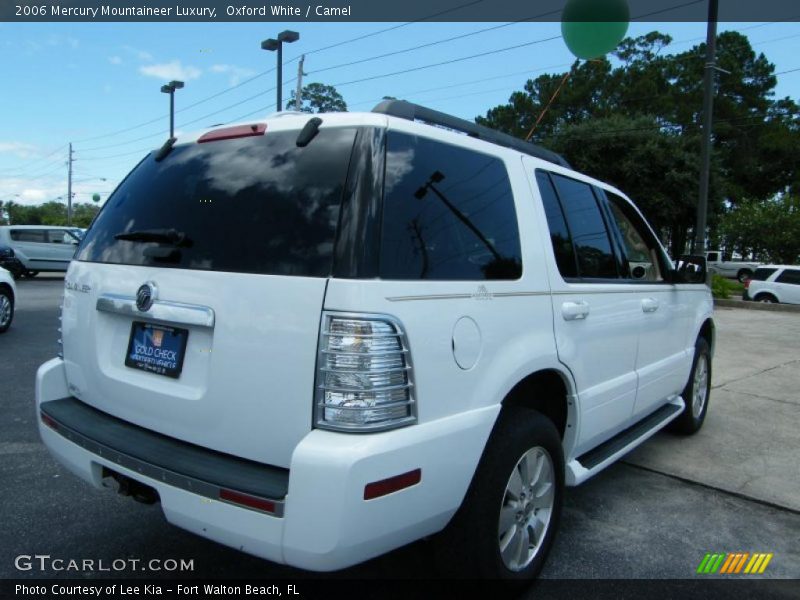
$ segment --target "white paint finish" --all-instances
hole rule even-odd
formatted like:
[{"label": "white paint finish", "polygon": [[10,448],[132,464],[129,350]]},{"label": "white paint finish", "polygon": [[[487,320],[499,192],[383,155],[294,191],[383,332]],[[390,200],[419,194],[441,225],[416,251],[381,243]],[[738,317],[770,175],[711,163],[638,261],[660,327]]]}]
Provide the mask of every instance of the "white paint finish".
[{"label": "white paint finish", "polygon": [[480,356],[482,348],[482,339],[480,330],[476,322],[469,317],[461,317],[454,326],[452,339],[453,355],[456,362],[461,369],[468,370],[474,367]]},{"label": "white paint finish", "polygon": [[[325,285],[325,279],[203,272],[201,276],[195,271],[74,262],[66,277],[67,282],[91,287],[89,293],[66,289],[63,324],[64,354],[67,364],[67,379],[80,390],[79,399],[121,419],[170,436],[230,454],[285,467],[297,443],[310,430],[314,374],[321,307]],[[96,311],[97,295],[111,293],[134,297],[139,286],[146,281],[156,281],[161,300],[206,305],[215,310],[215,328],[190,326],[182,374],[177,380],[124,366],[133,317]]]}]

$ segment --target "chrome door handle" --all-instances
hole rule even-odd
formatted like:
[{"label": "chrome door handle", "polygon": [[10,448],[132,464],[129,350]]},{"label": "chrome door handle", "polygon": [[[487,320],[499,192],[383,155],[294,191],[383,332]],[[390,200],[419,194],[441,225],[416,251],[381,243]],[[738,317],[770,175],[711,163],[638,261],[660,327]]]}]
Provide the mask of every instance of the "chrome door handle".
[{"label": "chrome door handle", "polygon": [[652,298],[646,298],[641,301],[642,311],[646,313],[651,313],[657,311],[659,307],[659,303],[656,299]]},{"label": "chrome door handle", "polygon": [[583,320],[588,316],[590,311],[588,302],[583,301],[577,302],[564,302],[562,305],[561,310],[563,318],[567,321],[578,320]]}]

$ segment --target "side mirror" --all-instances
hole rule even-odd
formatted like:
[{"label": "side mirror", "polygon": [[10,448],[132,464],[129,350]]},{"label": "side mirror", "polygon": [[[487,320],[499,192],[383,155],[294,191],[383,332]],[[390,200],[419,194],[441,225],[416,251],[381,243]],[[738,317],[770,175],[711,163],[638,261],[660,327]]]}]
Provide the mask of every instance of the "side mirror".
[{"label": "side mirror", "polygon": [[672,283],[706,284],[708,274],[707,269],[707,264],[705,256],[695,255],[685,255],[678,258],[675,268],[673,272]]}]

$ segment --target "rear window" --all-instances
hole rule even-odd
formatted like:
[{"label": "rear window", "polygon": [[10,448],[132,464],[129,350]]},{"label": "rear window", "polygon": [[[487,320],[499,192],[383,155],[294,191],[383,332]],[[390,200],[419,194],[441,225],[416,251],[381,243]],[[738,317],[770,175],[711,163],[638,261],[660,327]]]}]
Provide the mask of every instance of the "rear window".
[{"label": "rear window", "polygon": [[757,268],[753,274],[750,279],[760,281],[765,281],[778,269],[772,268]]},{"label": "rear window", "polygon": [[519,278],[522,270],[519,233],[512,191],[505,163],[496,157],[421,137],[390,131],[387,136],[387,147],[382,237],[380,261],[380,277],[387,279],[474,280]]},{"label": "rear window", "polygon": [[[333,247],[343,190],[356,129],[322,129],[306,147],[297,148],[298,131],[267,133],[261,136],[178,146],[159,163],[154,158],[154,153],[145,158],[110,198],[86,235],[76,258],[81,261],[202,270],[323,277],[331,273]],[[117,233],[171,230],[182,233],[182,242],[115,240]]]}]

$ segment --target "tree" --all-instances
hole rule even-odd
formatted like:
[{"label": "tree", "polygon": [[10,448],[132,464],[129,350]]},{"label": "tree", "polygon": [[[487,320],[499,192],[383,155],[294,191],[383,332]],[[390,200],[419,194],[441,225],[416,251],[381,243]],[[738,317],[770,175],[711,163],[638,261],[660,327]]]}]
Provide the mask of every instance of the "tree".
[{"label": "tree", "polygon": [[[657,223],[663,237],[670,240],[673,252],[680,253],[693,225],[696,201],[703,93],[704,43],[679,54],[663,55],[672,38],[658,32],[623,40],[614,53],[621,64],[615,67],[606,59],[574,63],[567,78],[564,73],[545,74],[526,82],[523,91],[513,92],[508,103],[491,109],[476,122],[525,138],[534,129],[533,141],[558,149],[572,164],[619,186],[641,203],[648,217]],[[775,84],[774,67],[763,54],[756,54],[743,34],[723,31],[717,38],[718,65],[729,73],[718,73],[714,113],[714,143],[709,204],[709,225],[711,238],[718,238],[717,226],[727,207],[735,207],[741,202],[764,202],[780,194],[800,191],[800,120],[800,108],[791,98],[772,99]],[[659,200],[656,189],[666,185],[673,191]],[[650,195],[642,186],[642,182],[650,183]],[[661,171],[675,182],[664,181]],[[659,152],[670,152],[672,157],[660,156]]]},{"label": "tree", "polygon": [[726,248],[737,251],[745,256],[751,253],[755,254],[759,259],[784,264],[796,264],[800,258],[800,196],[784,195],[764,202],[744,201],[723,216],[720,223],[720,236]]},{"label": "tree", "polygon": [[[334,86],[325,85],[320,83],[310,83],[302,88],[301,96],[302,100],[301,107],[301,111],[312,113],[341,112],[347,111],[347,106],[342,96],[338,92]],[[292,90],[291,97],[285,106],[287,110],[295,110],[295,98],[296,94]]]}]

